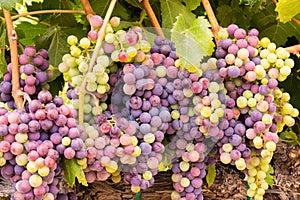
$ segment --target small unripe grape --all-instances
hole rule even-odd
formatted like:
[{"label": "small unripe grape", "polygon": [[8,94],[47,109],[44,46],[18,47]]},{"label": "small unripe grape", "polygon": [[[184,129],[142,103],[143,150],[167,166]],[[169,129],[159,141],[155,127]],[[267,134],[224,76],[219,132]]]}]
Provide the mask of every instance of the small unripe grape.
[{"label": "small unripe grape", "polygon": [[42,179],[39,175],[35,174],[34,174],[30,176],[29,181],[29,182],[32,187],[40,187],[38,186],[42,185],[43,180]]},{"label": "small unripe grape", "polygon": [[76,36],[72,35],[70,35],[69,37],[68,35],[67,41],[69,45],[76,45],[78,42],[78,38]]}]

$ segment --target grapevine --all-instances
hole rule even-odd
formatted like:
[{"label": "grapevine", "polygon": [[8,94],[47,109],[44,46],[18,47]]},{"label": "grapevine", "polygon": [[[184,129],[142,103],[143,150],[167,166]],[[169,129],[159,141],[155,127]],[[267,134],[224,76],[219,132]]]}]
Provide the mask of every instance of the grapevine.
[{"label": "grapevine", "polygon": [[[102,16],[93,10],[93,4],[86,0],[79,0],[73,10],[56,9],[22,12],[32,5],[30,0],[7,9],[7,4],[1,3],[6,25],[10,54],[10,60],[5,68],[0,85],[0,175],[11,182],[15,192],[11,199],[43,199],[47,200],[76,199],[76,193],[65,193],[61,185],[64,179],[72,188],[77,177],[78,183],[87,186],[98,181],[124,182],[130,185],[131,191],[138,194],[152,186],[158,173],[162,171],[168,171],[172,173],[171,177],[173,188],[170,199],[179,200],[204,199],[202,187],[205,182],[212,185],[214,177],[210,177],[217,162],[233,166],[245,175],[248,197],[257,200],[264,199],[265,192],[271,187],[272,159],[280,139],[279,134],[287,129],[291,130],[297,122],[299,111],[292,102],[292,96],[282,88],[281,83],[290,78],[296,65],[292,54],[299,54],[299,44],[284,48],[272,41],[256,28],[247,29],[234,23],[225,27],[220,26],[210,2],[206,0],[201,1],[208,19],[203,16],[194,17],[192,12],[184,16],[180,13],[174,18],[173,29],[164,31],[165,18],[161,21],[149,1],[145,0],[133,4],[138,8],[144,9],[148,18],[141,14],[139,23],[133,23],[127,26],[125,21],[114,13],[120,5],[116,0],[108,1],[106,12]],[[63,43],[66,47],[65,51],[56,58],[52,58],[54,49],[39,48],[40,45],[17,45],[18,38],[17,31],[19,22],[14,25],[13,20],[32,15],[46,15],[50,13],[74,15],[78,23],[87,27],[84,34],[64,34]],[[53,81],[61,78],[63,86],[57,94],[51,94]],[[176,8],[190,9],[196,5],[175,3]],[[144,27],[149,23],[154,27],[155,34]],[[14,8],[20,13],[13,16],[9,10]],[[291,17],[291,22],[298,22],[295,17]]]}]

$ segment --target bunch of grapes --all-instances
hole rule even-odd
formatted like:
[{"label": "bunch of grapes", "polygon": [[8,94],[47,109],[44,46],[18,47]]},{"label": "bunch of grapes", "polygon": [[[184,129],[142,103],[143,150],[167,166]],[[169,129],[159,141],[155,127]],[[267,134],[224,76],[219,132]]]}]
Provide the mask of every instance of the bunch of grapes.
[{"label": "bunch of grapes", "polygon": [[[19,64],[20,82],[21,90],[28,94],[32,98],[36,98],[37,94],[41,91],[43,87],[47,88],[47,81],[52,75],[51,71],[46,69],[50,68],[49,67],[48,56],[48,52],[44,49],[40,49],[38,52],[34,46],[26,46],[23,53],[19,57]],[[3,80],[0,85],[1,99],[2,102],[6,102],[9,108],[15,108],[15,104],[12,95],[12,66],[10,62],[7,67],[8,72],[4,74]]]},{"label": "bunch of grapes", "polygon": [[[82,38],[78,41],[76,36],[72,35],[67,38],[68,43],[70,46],[70,53],[63,56],[62,61],[63,61],[59,66],[59,70],[64,73],[65,81],[69,81],[70,88],[68,92],[68,96],[72,101],[74,108],[79,109],[80,105],[84,107],[84,121],[90,124],[95,124],[95,117],[107,109],[107,105],[105,102],[107,99],[109,94],[113,89],[111,85],[113,82],[110,77],[118,73],[118,69],[117,62],[130,62],[134,61],[139,62],[145,62],[146,58],[146,54],[150,51],[151,46],[149,42],[147,41],[141,28],[135,27],[127,31],[122,30],[114,31],[113,28],[119,25],[119,20],[117,17],[113,17],[105,29],[106,34],[100,50],[97,56],[95,65],[90,67],[90,63],[98,37],[98,32],[104,22],[100,16],[95,15],[90,18],[91,29],[87,37]],[[78,96],[80,93],[84,93],[84,103],[80,102]]]},{"label": "bunch of grapes", "polygon": [[83,130],[77,126],[77,122],[74,118],[76,117],[76,111],[63,104],[62,98],[56,96],[53,100],[49,91],[42,90],[38,94],[37,98],[30,101],[25,109],[20,109],[9,112],[5,109],[1,107],[1,134],[2,138],[0,142],[1,162],[1,173],[3,177],[10,179],[13,184],[16,191],[14,194],[14,199],[55,199],[58,193],[58,184],[62,169],[59,163],[60,154],[67,159],[71,159],[75,157],[78,159],[82,159],[86,157],[86,151],[83,147],[84,143],[79,136]]},{"label": "bunch of grapes", "polygon": [[240,170],[245,170],[249,187],[247,194],[257,200],[263,199],[263,196],[268,186],[266,179],[270,167],[270,163],[278,141],[278,137],[277,133],[282,131],[284,126],[293,126],[295,122],[293,118],[298,116],[299,112],[288,102],[290,98],[288,93],[282,92],[278,86],[278,81],[284,81],[291,72],[291,69],[294,65],[293,60],[289,58],[289,53],[283,48],[278,47],[267,38],[258,39],[259,32],[255,29],[251,29],[248,33],[243,29],[234,24],[227,27],[227,32],[224,32],[220,35],[223,39],[218,43],[218,47],[216,51],[217,63],[220,75],[225,78],[225,86],[228,92],[228,97],[226,100],[226,118],[230,120],[224,136],[218,144],[221,162],[234,165]]}]

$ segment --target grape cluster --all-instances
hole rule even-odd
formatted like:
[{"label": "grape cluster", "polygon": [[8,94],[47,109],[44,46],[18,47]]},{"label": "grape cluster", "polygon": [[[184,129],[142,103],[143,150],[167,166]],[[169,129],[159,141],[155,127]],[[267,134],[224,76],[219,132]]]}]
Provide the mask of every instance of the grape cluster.
[{"label": "grape cluster", "polygon": [[228,128],[224,132],[224,136],[218,143],[221,162],[226,164],[230,163],[234,165],[240,170],[245,170],[249,187],[247,192],[248,196],[258,200],[262,199],[266,189],[268,188],[267,177],[270,167],[270,163],[278,141],[278,137],[277,133],[282,131],[285,125],[289,126],[293,126],[295,122],[293,118],[298,116],[299,111],[288,102],[290,98],[289,94],[281,91],[277,82],[284,81],[291,72],[291,69],[294,65],[294,61],[289,58],[289,54],[284,48],[278,47],[266,37],[259,40],[259,33],[256,29],[252,29],[247,32],[243,29],[234,24],[227,26],[227,32],[223,31],[220,35],[223,39],[218,43],[218,47],[216,51],[217,63],[220,75],[225,78],[225,86],[228,92],[227,94],[225,114],[229,124]]},{"label": "grape cluster", "polygon": [[[32,98],[36,98],[38,92],[42,90],[43,87],[48,88],[46,83],[49,78],[53,75],[50,70],[48,70],[49,66],[48,57],[48,52],[44,49],[40,49],[38,52],[34,46],[26,46],[23,53],[19,55],[19,63],[20,83],[21,89],[26,93]],[[1,99],[2,102],[6,102],[9,108],[15,108],[15,104],[12,95],[12,66],[10,62],[7,67],[8,72],[4,74],[3,80],[0,85]]]},{"label": "grape cluster", "polygon": [[[68,96],[72,101],[74,108],[79,109],[80,105],[84,106],[84,121],[90,124],[95,124],[95,117],[107,109],[107,104],[104,102],[108,99],[108,95],[112,90],[112,84],[111,77],[118,73],[118,69],[117,62],[147,62],[146,54],[150,51],[151,46],[144,36],[142,29],[138,27],[134,27],[127,32],[123,30],[114,31],[113,28],[119,24],[118,19],[119,18],[113,17],[106,28],[106,34],[102,46],[98,55],[94,66],[88,66],[93,53],[98,36],[98,32],[102,25],[103,21],[100,16],[95,15],[90,18],[91,25],[91,29],[87,37],[82,38],[78,41],[76,36],[72,35],[67,38],[68,43],[70,46],[70,53],[63,56],[62,60],[63,62],[59,65],[59,69],[64,75],[66,81],[69,80],[70,88],[68,92]],[[80,103],[78,96],[80,93],[84,93],[84,104]]]},{"label": "grape cluster", "polygon": [[30,101],[25,109],[20,109],[9,112],[5,109],[1,107],[1,135],[3,139],[0,141],[1,163],[1,175],[6,178],[11,180],[15,188],[14,199],[55,199],[58,193],[58,184],[62,171],[59,161],[60,155],[64,156],[67,160],[75,157],[78,159],[82,159],[86,157],[86,151],[83,147],[84,143],[79,137],[83,129],[78,127],[77,122],[74,118],[76,117],[76,111],[63,104],[62,98],[56,96],[53,100],[49,91],[42,90],[38,94],[37,98]]}]

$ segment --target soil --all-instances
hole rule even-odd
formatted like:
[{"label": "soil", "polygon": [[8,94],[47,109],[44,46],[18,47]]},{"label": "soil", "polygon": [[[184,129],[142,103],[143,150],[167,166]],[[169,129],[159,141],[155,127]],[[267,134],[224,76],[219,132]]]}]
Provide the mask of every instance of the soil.
[{"label": "soil", "polygon": [[[279,144],[272,162],[275,171],[274,178],[274,185],[266,192],[264,200],[300,200],[300,147],[296,147],[288,144]],[[246,190],[246,184],[244,180],[244,175],[233,167],[217,164],[217,174],[215,182],[212,186],[208,187],[206,184],[203,187],[204,200],[247,200]],[[135,195],[130,190],[130,186],[123,183],[115,184],[108,181],[106,182],[96,182],[86,187],[78,185],[74,188],[79,200],[126,200],[135,199]],[[169,200],[172,189],[172,182],[170,178],[171,173],[167,172],[163,172],[158,174],[155,179],[156,181],[154,185],[141,193],[140,200]],[[9,197],[13,192],[12,188],[7,180],[1,180],[0,185],[0,200],[9,199]],[[73,190],[64,186],[63,190],[66,192]]]}]

